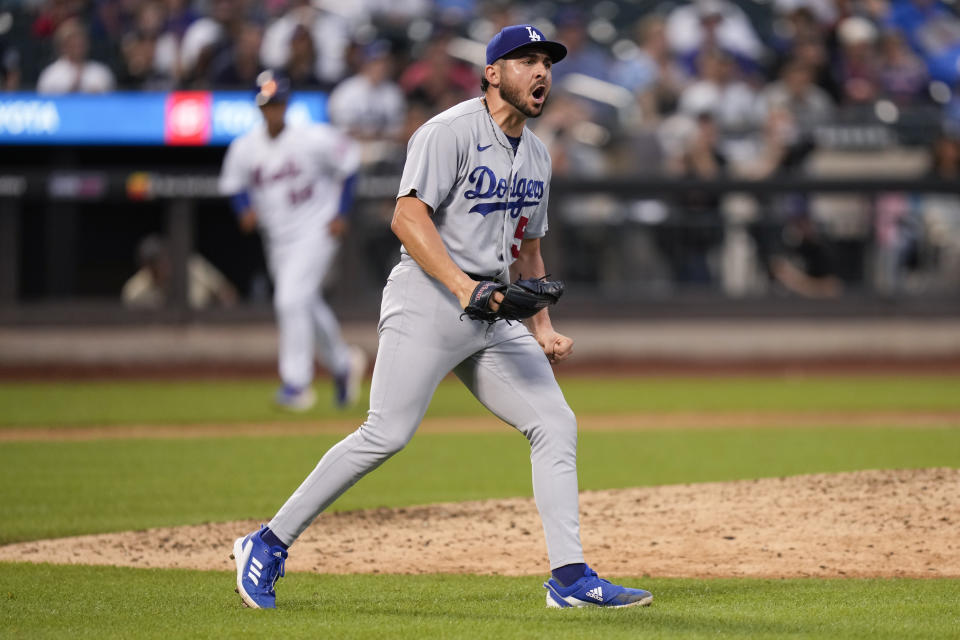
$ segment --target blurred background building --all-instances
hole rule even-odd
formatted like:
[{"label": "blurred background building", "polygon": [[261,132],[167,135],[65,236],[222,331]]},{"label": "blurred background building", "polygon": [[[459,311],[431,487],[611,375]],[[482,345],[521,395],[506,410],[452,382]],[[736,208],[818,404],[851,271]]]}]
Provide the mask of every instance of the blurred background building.
[{"label": "blurred background building", "polygon": [[[601,0],[596,2],[445,0],[266,0],[0,0],[0,323],[233,320],[270,317],[269,286],[259,241],[241,234],[215,180],[227,143],[258,120],[250,89],[259,70],[282,66],[292,77],[296,97],[289,117],[330,120],[350,131],[364,146],[364,162],[352,227],[331,281],[331,301],[349,318],[375,319],[383,278],[399,255],[388,225],[408,135],[433,114],[477,94],[486,41],[505,24],[529,22],[566,44],[571,54],[554,69],[554,90],[544,116],[529,123],[550,149],[554,166],[550,230],[544,250],[552,274],[571,285],[565,314],[884,313],[955,315],[960,306],[960,17],[956,3],[943,0]],[[162,243],[169,273],[161,304],[123,306],[123,285],[142,267],[144,238]],[[235,294],[205,296],[201,305],[192,293],[195,261],[202,259]]]}]

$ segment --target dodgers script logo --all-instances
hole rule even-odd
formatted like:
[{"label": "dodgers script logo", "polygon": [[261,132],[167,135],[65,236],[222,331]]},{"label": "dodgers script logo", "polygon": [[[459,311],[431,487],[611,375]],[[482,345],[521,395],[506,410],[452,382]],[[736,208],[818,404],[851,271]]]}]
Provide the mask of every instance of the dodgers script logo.
[{"label": "dodgers script logo", "polygon": [[518,219],[513,237],[516,241],[510,247],[511,254],[515,259],[519,257],[519,251],[529,216],[523,214],[524,207],[536,207],[544,196],[544,181],[514,176],[512,185],[508,185],[507,180],[499,177],[487,166],[478,166],[470,172],[467,180],[476,187],[465,192],[464,197],[469,200],[498,198],[493,202],[481,202],[470,208],[468,212],[476,212],[484,216],[494,211],[507,211],[512,219]]},{"label": "dodgers script logo", "polygon": [[507,180],[503,178],[498,178],[492,170],[485,166],[478,166],[469,173],[468,180],[475,187],[463,193],[467,200],[479,199],[483,200],[497,198],[495,202],[481,202],[470,208],[468,212],[477,212],[484,216],[494,211],[507,210],[512,218],[517,218],[522,212],[525,207],[534,207],[538,205],[544,194],[544,181],[514,176],[512,185],[508,185]]}]

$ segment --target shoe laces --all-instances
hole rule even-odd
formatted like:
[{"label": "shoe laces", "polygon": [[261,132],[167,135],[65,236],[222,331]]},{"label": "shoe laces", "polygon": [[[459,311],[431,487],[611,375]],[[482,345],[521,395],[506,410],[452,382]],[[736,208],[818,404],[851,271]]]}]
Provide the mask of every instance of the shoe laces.
[{"label": "shoe laces", "polygon": [[279,547],[271,547],[270,552],[271,562],[265,565],[263,574],[267,574],[270,587],[271,592],[277,580],[285,575],[285,561],[288,554]]},{"label": "shoe laces", "polygon": [[614,584],[607,580],[599,577],[596,571],[591,568],[587,566],[584,573],[584,577],[594,578],[603,583],[610,584]]}]

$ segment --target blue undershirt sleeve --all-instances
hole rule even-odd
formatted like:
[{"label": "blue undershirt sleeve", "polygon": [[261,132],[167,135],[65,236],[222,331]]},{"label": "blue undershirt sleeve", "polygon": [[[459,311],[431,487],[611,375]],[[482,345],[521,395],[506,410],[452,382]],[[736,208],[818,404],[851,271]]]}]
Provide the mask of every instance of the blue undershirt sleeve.
[{"label": "blue undershirt sleeve", "polygon": [[353,205],[357,174],[353,173],[344,180],[339,204],[338,215],[342,217],[348,216],[351,210]]},{"label": "blue undershirt sleeve", "polygon": [[251,206],[251,200],[248,192],[244,191],[232,195],[229,199],[231,206],[237,216],[243,215]]}]

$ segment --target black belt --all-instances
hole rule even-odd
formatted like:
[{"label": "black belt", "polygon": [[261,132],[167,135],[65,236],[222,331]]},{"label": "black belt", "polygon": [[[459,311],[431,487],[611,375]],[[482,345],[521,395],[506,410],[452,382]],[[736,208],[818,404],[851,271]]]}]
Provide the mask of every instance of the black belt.
[{"label": "black belt", "polygon": [[478,281],[483,281],[500,282],[496,276],[488,275],[472,274],[474,273],[464,272],[472,279]]}]

